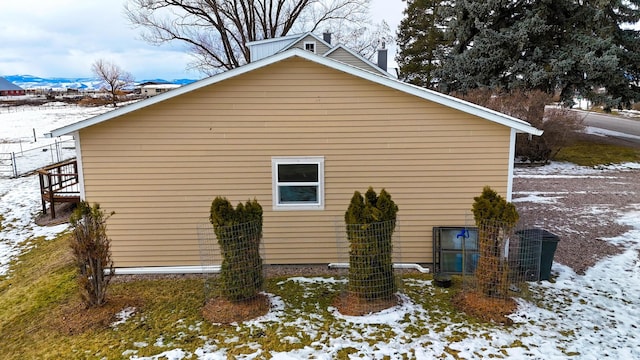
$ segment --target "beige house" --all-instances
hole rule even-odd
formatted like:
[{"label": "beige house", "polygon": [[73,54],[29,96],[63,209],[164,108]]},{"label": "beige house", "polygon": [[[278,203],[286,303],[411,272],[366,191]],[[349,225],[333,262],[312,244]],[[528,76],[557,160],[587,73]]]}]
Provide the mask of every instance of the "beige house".
[{"label": "beige house", "polygon": [[338,230],[354,190],[387,189],[399,207],[396,246],[402,253],[402,263],[432,263],[432,226],[464,225],[473,200],[487,184],[510,199],[516,133],[542,134],[526,122],[439,93],[399,82],[364,59],[341,61],[331,58],[331,54],[345,55],[341,48],[329,48],[319,54],[321,43],[316,42],[313,53],[305,38],[290,38],[297,46],[284,46],[251,63],[113,111],[52,131],[49,136],[74,135],[77,143],[82,198],[115,213],[108,221],[108,234],[112,240],[113,259],[120,272],[185,272],[201,270],[197,226],[207,224],[211,202],[217,196],[225,196],[234,204],[255,198],[264,208],[264,262],[270,264],[316,264],[343,261],[348,255],[338,252],[337,242],[343,235]]},{"label": "beige house", "polygon": [[148,84],[140,87],[140,94],[144,97],[149,97],[154,96],[180,87],[182,85],[174,84]]}]

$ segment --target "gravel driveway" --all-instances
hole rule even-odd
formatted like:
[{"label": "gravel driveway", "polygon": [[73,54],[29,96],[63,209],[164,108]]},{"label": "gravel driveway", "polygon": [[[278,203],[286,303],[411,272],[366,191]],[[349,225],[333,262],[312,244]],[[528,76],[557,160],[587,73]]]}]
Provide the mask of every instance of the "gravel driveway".
[{"label": "gravel driveway", "polygon": [[522,227],[536,227],[548,230],[558,235],[560,239],[554,260],[570,267],[580,274],[604,257],[620,253],[621,249],[601,239],[620,235],[629,230],[629,227],[618,224],[616,220],[620,214],[640,206],[640,164],[630,164],[604,167],[597,169],[581,167],[569,164],[555,163],[544,167],[516,168],[513,187],[513,200],[520,214]]}]

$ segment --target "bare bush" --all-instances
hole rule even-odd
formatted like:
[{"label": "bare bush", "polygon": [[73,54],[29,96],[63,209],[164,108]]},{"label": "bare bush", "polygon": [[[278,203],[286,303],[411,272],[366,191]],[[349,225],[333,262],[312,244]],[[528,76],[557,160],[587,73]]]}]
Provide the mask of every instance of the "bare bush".
[{"label": "bare bush", "polygon": [[570,145],[576,141],[578,132],[584,128],[577,114],[565,108],[547,107],[552,101],[551,95],[538,90],[530,91],[516,90],[508,92],[484,88],[474,90],[464,94],[453,94],[466,100],[528,122],[533,126],[544,131],[542,136],[536,137],[525,134],[518,134],[516,142],[516,153],[523,161],[548,163],[562,148]]},{"label": "bare bush", "polygon": [[534,126],[545,131],[541,137],[530,137],[525,134],[519,134],[516,143],[516,155],[521,157],[523,161],[546,163],[555,157],[561,149],[571,145],[577,141],[577,134],[584,129],[582,122],[577,113],[571,111],[565,108],[547,108],[543,120],[529,122]]},{"label": "bare bush", "polygon": [[93,307],[103,305],[106,301],[106,294],[107,288],[114,271],[110,248],[110,240],[106,234],[106,222],[108,217],[97,203],[92,206],[82,200],[70,219],[73,235],[71,246],[77,267],[79,271],[78,280],[81,290],[82,299],[87,307]]}]

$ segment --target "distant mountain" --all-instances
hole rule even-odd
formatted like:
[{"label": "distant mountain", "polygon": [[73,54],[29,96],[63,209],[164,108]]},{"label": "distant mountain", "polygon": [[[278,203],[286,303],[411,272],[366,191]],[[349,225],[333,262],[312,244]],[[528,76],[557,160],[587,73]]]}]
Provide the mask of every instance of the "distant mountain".
[{"label": "distant mountain", "polygon": [[[86,90],[99,89],[103,86],[103,82],[96,78],[45,78],[29,75],[9,75],[3,76],[2,77],[24,89],[71,89]],[[136,81],[136,84],[148,82],[165,83],[184,85],[197,81],[194,79],[175,79],[170,81],[162,79],[146,79],[144,80]]]}]

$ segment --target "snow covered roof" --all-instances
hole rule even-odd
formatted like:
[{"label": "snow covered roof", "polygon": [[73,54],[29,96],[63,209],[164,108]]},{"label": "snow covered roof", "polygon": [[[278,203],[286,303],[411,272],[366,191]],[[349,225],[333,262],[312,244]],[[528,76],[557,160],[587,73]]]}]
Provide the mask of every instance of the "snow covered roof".
[{"label": "snow covered roof", "polygon": [[268,57],[184,86],[180,88],[153,97],[76,123],[53,130],[45,136],[52,137],[67,135],[80,130],[175,97],[230,79],[290,58],[299,58],[343,72],[369,81],[384,86],[476,116],[514,129],[519,132],[535,135],[541,135],[543,131],[533,127],[527,122],[487,108],[447,95],[431,90],[405,83],[396,79],[353,66],[297,48],[292,48]]},{"label": "snow covered roof", "polygon": [[0,77],[0,90],[4,91],[7,90],[25,90],[20,87],[14,84],[2,77]]}]

